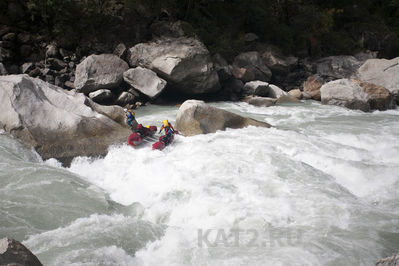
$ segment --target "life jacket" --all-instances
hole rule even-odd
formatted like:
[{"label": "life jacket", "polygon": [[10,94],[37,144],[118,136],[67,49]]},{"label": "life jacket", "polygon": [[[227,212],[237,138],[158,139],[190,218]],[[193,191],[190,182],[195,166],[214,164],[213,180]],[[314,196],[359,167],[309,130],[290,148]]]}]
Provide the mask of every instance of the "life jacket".
[{"label": "life jacket", "polygon": [[130,112],[128,112],[127,115],[127,119],[130,120],[134,120],[135,119],[134,115]]},{"label": "life jacket", "polygon": [[135,116],[130,112],[128,112],[127,115],[127,121],[126,121],[129,126],[130,126],[133,121],[135,120]]},{"label": "life jacket", "polygon": [[165,131],[165,133],[166,135],[174,133],[174,131],[173,126],[169,123],[168,122],[168,126],[164,127],[166,126],[162,126],[161,128],[161,132],[163,128]]}]

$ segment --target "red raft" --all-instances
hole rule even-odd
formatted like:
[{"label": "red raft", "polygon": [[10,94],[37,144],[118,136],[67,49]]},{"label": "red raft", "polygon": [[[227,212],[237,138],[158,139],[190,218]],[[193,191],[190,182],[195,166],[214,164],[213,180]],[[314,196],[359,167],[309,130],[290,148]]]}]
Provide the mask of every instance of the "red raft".
[{"label": "red raft", "polygon": [[152,145],[152,149],[155,150],[155,149],[162,150],[167,146],[173,142],[174,138],[174,134],[178,134],[178,131],[174,131],[174,133],[169,136],[171,137],[168,138],[164,135],[160,137],[158,142],[156,142]]},{"label": "red raft", "polygon": [[157,130],[157,128],[158,127],[154,126],[143,127],[140,123],[137,127],[137,131],[132,133],[128,138],[128,144],[132,146],[136,146],[142,143],[144,138],[146,137],[153,136]]}]

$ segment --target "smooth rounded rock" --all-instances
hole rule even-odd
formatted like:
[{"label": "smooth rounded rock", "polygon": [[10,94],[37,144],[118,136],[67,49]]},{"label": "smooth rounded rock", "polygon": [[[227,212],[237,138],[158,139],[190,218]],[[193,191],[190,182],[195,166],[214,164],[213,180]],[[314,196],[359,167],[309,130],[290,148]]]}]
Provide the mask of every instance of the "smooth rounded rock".
[{"label": "smooth rounded rock", "polygon": [[271,127],[269,124],[249,118],[243,117],[238,115],[209,105],[200,100],[187,100],[179,108],[176,121],[176,127],[184,136],[191,136],[201,134],[214,133],[219,130],[224,130],[227,128],[233,128],[235,129],[250,126]]},{"label": "smooth rounded rock", "polygon": [[[95,156],[107,154],[108,146],[125,139],[129,132],[128,128],[119,121],[124,112],[121,107],[109,108],[103,108],[82,94],[71,91],[67,91],[38,79],[32,78],[26,75],[11,75],[7,76],[0,76],[0,97],[2,101],[0,108],[0,125],[6,132],[32,147],[41,155],[43,159],[55,158],[67,163],[75,156]],[[118,122],[113,119],[117,118]]]},{"label": "smooth rounded rock", "polygon": [[320,90],[321,94],[321,101],[323,104],[336,105],[346,107],[350,109],[356,109],[361,110],[366,112],[370,110],[369,97],[365,91],[359,85],[352,81],[347,79],[340,79],[333,81],[329,82],[323,85]]}]

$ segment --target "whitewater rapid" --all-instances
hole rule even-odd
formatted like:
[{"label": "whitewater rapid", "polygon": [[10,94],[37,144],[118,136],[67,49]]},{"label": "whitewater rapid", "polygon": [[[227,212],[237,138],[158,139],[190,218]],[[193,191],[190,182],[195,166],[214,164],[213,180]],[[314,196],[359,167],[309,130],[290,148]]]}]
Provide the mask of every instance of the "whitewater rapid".
[{"label": "whitewater rapid", "polygon": [[[47,265],[371,265],[381,258],[399,250],[399,136],[399,110],[365,113],[309,101],[301,104],[263,108],[251,106],[245,103],[214,103],[215,106],[266,122],[274,126],[270,129],[251,127],[191,137],[177,136],[174,143],[163,151],[152,151],[149,143],[135,149],[124,144],[111,147],[105,158],[75,158],[69,168],[64,168],[54,159],[44,162],[33,152],[25,149],[7,137],[0,135],[1,177],[0,199],[5,203],[0,210],[2,214],[0,233],[18,237]],[[160,124],[163,119],[168,119],[174,124],[178,107],[147,106],[137,111],[137,119],[144,124]]]}]

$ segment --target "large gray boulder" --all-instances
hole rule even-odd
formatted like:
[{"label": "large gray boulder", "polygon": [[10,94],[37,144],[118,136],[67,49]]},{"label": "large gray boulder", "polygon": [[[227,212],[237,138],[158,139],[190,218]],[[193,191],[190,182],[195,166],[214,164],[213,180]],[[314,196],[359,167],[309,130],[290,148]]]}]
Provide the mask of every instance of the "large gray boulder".
[{"label": "large gray boulder", "polygon": [[224,130],[227,128],[243,128],[249,126],[271,127],[267,123],[258,121],[250,118],[246,118],[238,115],[209,105],[200,100],[187,100],[182,104],[177,113],[176,127],[184,136],[189,136],[201,134],[214,133],[219,130]]},{"label": "large gray boulder", "polygon": [[235,77],[244,81],[245,82],[256,80],[265,81],[270,81],[272,74],[271,70],[267,67],[266,63],[259,53],[255,51],[250,51],[252,52],[247,52],[239,54],[234,60],[233,64],[234,70],[233,68],[233,73]]},{"label": "large gray boulder", "polygon": [[337,79],[351,78],[355,76],[358,69],[362,64],[364,62],[360,60],[353,56],[331,56],[320,59],[316,62],[317,74],[326,82]]},{"label": "large gray boulder", "polygon": [[321,100],[323,104],[336,105],[346,107],[350,109],[358,109],[364,111],[370,111],[369,97],[365,91],[359,85],[352,81],[348,79],[341,79],[332,81],[325,84],[320,88],[321,96]]},{"label": "large gray boulder", "polygon": [[253,81],[245,83],[245,84],[243,89],[246,94],[250,95],[254,95],[263,97],[278,98],[282,96],[287,94],[287,93],[277,86],[266,82],[260,81]]},{"label": "large gray boulder", "polygon": [[154,71],[144,68],[138,67],[131,69],[127,70],[123,75],[124,80],[134,88],[144,94],[151,98],[155,98],[162,92],[165,87],[167,83],[166,81],[158,77]]},{"label": "large gray boulder", "polygon": [[21,266],[25,265],[32,266],[42,266],[42,264],[36,256],[28,249],[22,244],[18,241],[6,237],[1,239],[0,240],[0,265],[8,265]]},{"label": "large gray boulder", "polygon": [[123,80],[123,73],[129,68],[128,64],[117,56],[112,54],[103,54],[99,55],[91,55],[81,62],[76,68],[74,85],[78,92],[82,92],[86,94],[101,89],[109,89],[111,90],[118,87]]},{"label": "large gray boulder", "polygon": [[394,96],[397,102],[399,103],[399,57],[390,60],[384,59],[370,59],[365,62],[358,70],[357,76],[360,80],[382,86],[390,91]]},{"label": "large gray boulder", "polygon": [[181,37],[179,38],[168,38],[158,39],[151,42],[137,44],[129,50],[129,64],[133,67],[139,66],[153,70],[170,85],[178,91],[184,94],[199,94],[210,93],[218,91],[220,87],[218,76],[211,59],[209,52],[203,43],[194,38]]},{"label": "large gray boulder", "polygon": [[112,107],[100,106],[82,94],[71,91],[67,91],[38,79],[32,78],[26,75],[0,76],[0,97],[2,101],[0,108],[0,128],[32,147],[41,155],[43,159],[56,158],[63,162],[67,163],[75,156],[94,156],[106,154],[109,145],[120,142],[128,136],[129,130],[123,124],[123,110],[119,107]]}]

